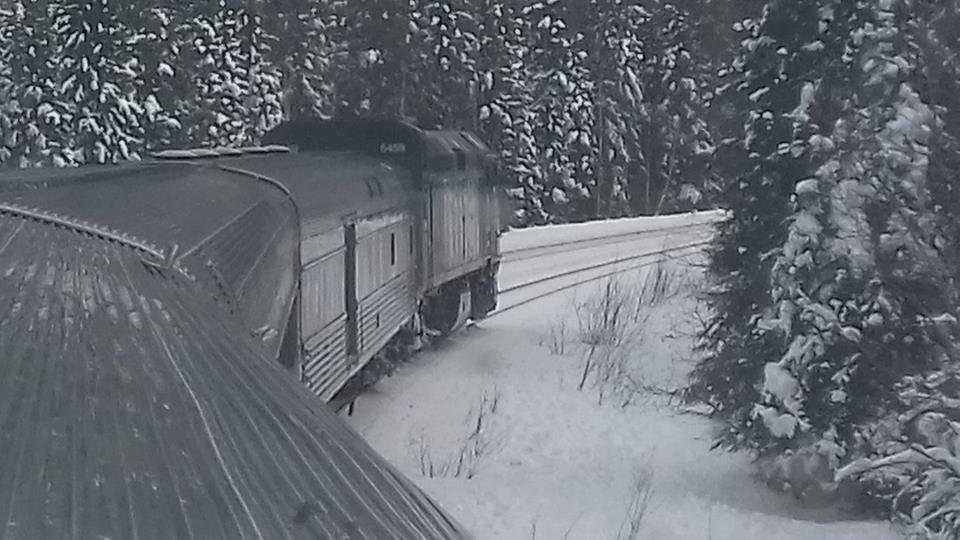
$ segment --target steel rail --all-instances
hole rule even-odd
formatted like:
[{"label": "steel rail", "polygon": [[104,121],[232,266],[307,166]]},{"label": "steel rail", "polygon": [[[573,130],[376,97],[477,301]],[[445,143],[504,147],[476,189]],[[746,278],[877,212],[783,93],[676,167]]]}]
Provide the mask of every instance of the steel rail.
[{"label": "steel rail", "polygon": [[[710,244],[710,240],[705,240],[650,252],[643,254],[607,262],[538,279],[516,286],[505,289],[501,294],[518,290],[572,275],[587,272],[633,260],[651,257],[699,248]],[[616,270],[574,282],[545,292],[498,309],[490,313],[487,318],[493,317],[549,296],[565,291],[578,286],[609,277],[653,265],[658,263],[659,259]]]},{"label": "steel rail", "polygon": [[[641,231],[633,231],[602,236],[596,236],[587,238],[507,250],[501,252],[502,262],[517,262],[547,255],[547,253],[538,253],[528,254],[529,252],[544,251],[556,248],[576,246],[573,250],[584,249],[598,246],[615,245],[650,236],[656,236],[660,234],[686,230],[713,227],[713,223],[703,223],[701,224],[688,224]],[[525,254],[520,257],[513,254]]]}]

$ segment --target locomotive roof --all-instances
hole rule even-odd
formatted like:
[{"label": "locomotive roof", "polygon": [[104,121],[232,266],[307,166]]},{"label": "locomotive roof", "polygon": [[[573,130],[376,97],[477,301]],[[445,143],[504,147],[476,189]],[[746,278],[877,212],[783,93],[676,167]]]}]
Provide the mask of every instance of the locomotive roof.
[{"label": "locomotive roof", "polygon": [[[0,506],[8,535],[25,538],[456,538],[465,535],[425,494],[404,478],[301,384],[267,359],[254,339],[194,279],[144,266],[141,254],[124,243],[114,242],[22,214],[0,210],[0,304],[13,307],[0,322]],[[89,192],[44,190],[56,208],[66,205],[63,194],[81,197],[75,204],[109,205],[124,227],[134,225],[133,208],[117,197],[122,192],[135,202],[162,195],[133,176],[119,188],[104,182],[84,186]],[[189,189],[200,169],[196,166],[167,165],[142,169],[159,186],[183,188],[182,205],[161,205],[175,217],[195,224],[203,219],[184,215],[186,209],[201,210],[202,205],[185,201],[190,195],[208,199],[211,189],[229,187],[229,182],[212,181],[207,188]],[[0,201],[8,200],[12,182],[7,182]],[[206,178],[220,178],[206,170]]]},{"label": "locomotive roof", "polygon": [[352,151],[378,157],[392,162],[396,162],[409,169],[456,170],[463,164],[469,169],[483,169],[494,156],[490,149],[474,134],[464,130],[424,130],[403,119],[349,119],[327,120],[311,119],[283,124],[266,135],[265,143],[296,146],[302,151]]}]

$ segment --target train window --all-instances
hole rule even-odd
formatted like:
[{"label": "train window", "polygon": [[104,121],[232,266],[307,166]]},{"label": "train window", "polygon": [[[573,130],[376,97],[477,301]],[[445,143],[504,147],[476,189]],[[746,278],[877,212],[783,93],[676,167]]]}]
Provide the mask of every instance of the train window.
[{"label": "train window", "polygon": [[466,155],[463,150],[458,148],[454,148],[454,152],[456,157],[456,168],[459,170],[466,170]]},{"label": "train window", "polygon": [[410,224],[408,232],[409,248],[409,253],[412,255],[414,251],[414,232],[412,224],[411,226]]},{"label": "train window", "polygon": [[396,263],[396,234],[391,232],[390,239],[390,254],[391,266],[394,266]]}]

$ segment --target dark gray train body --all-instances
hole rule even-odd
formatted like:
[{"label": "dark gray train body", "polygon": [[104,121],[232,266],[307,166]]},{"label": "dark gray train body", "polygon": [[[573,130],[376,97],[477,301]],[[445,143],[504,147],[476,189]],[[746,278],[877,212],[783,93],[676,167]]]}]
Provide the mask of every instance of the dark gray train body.
[{"label": "dark gray train body", "polygon": [[328,399],[404,328],[414,330],[419,319],[443,333],[458,315],[480,318],[494,308],[500,224],[495,170],[487,150],[469,134],[426,132],[397,121],[290,125],[272,134],[270,141],[296,148],[289,152],[184,152],[150,163],[60,171],[21,171],[0,176],[0,303],[7,314],[0,324],[0,489],[1,538],[465,538],[457,523],[385,462],[316,398]]}]

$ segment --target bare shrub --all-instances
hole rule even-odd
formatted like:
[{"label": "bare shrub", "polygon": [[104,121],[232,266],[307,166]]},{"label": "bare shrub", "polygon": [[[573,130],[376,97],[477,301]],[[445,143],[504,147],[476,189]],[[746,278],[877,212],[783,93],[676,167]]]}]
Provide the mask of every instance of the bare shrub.
[{"label": "bare shrub", "polygon": [[606,382],[622,367],[623,349],[638,337],[635,321],[639,311],[632,308],[628,290],[620,280],[613,278],[605,280],[598,292],[586,300],[575,305],[579,342],[585,349],[584,365],[577,390],[582,390],[591,372],[597,371],[599,380]]},{"label": "bare shrub", "polygon": [[558,356],[566,354],[566,346],[568,338],[566,320],[562,317],[550,327],[545,335],[541,336],[538,344],[547,348],[552,355]]},{"label": "bare shrub", "polygon": [[650,469],[643,469],[635,474],[631,496],[628,503],[623,520],[617,533],[616,540],[634,540],[638,538],[653,495],[652,484],[653,474]]},{"label": "bare shrub", "polygon": [[596,292],[583,301],[574,302],[574,311],[577,322],[577,342],[582,350],[583,364],[577,388],[583,390],[591,376],[598,394],[598,404],[603,404],[605,398],[612,395],[620,398],[620,404],[625,407],[631,403],[637,393],[649,387],[640,376],[632,372],[630,362],[633,352],[642,344],[645,327],[654,313],[654,309],[673,297],[679,292],[678,273],[662,260],[643,274],[643,279],[631,280],[620,277],[608,278],[601,283]]},{"label": "bare shrub", "polygon": [[420,474],[429,478],[445,478],[450,477],[471,479],[476,476],[484,459],[499,450],[502,441],[492,433],[489,425],[499,406],[500,394],[495,388],[491,396],[484,392],[476,412],[471,411],[469,418],[470,432],[458,445],[453,453],[444,453],[438,456],[422,435],[417,442],[416,457]]},{"label": "bare shrub", "polygon": [[652,268],[645,273],[639,292],[637,300],[637,307],[654,307],[660,305],[676,296],[680,291],[681,282],[679,273],[676,267],[665,259],[661,257]]},{"label": "bare shrub", "polygon": [[648,401],[655,400],[660,404],[670,407],[681,404],[683,400],[684,387],[676,384],[658,385],[646,382],[642,377],[632,376],[628,376],[624,384],[624,390],[620,404],[622,409],[636,402],[638,396],[646,396]]}]

